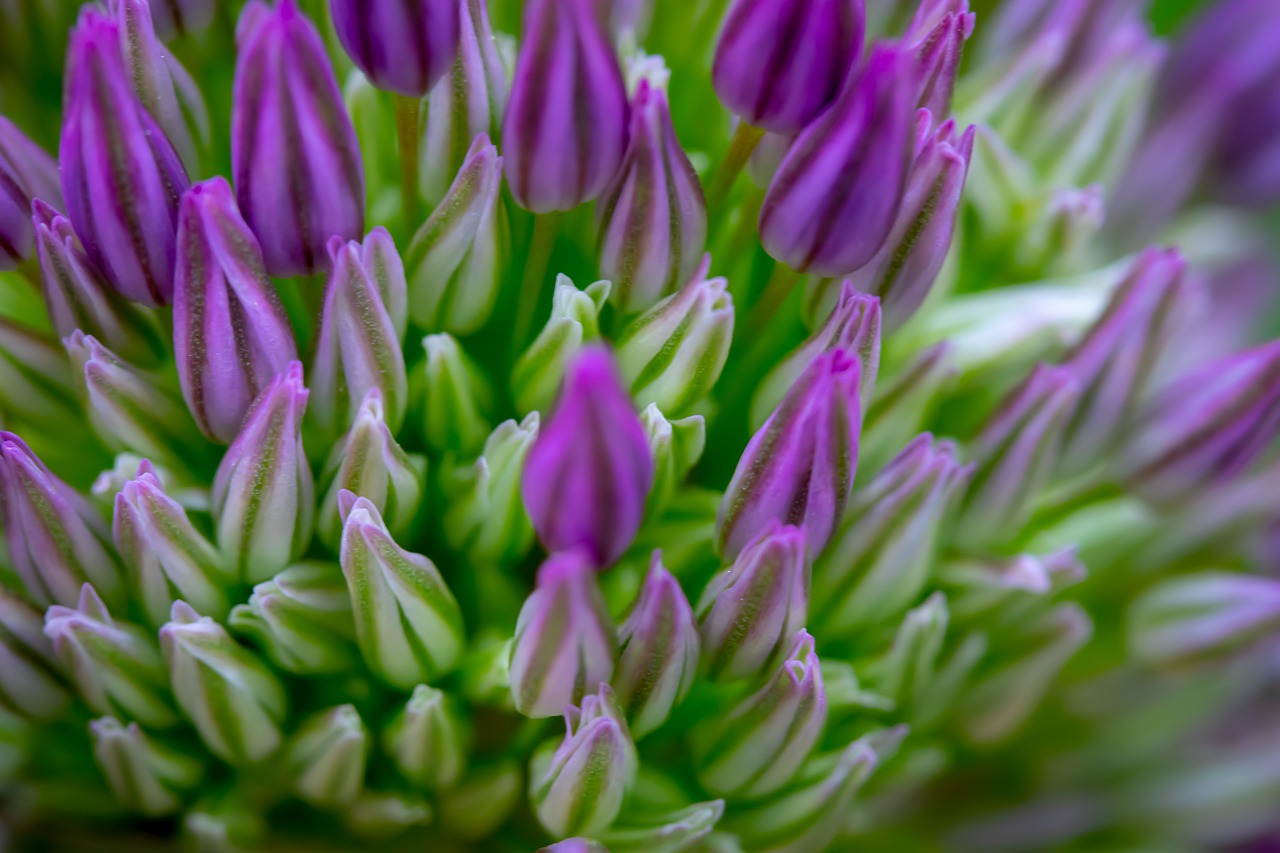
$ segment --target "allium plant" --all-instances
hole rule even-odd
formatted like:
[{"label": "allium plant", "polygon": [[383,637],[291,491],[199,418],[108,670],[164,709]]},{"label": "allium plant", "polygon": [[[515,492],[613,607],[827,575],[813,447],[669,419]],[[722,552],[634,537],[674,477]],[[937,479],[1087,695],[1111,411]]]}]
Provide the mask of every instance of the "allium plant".
[{"label": "allium plant", "polygon": [[1280,282],[1268,256],[1280,192],[1280,8],[1274,0],[1135,1],[925,0],[0,0],[0,821],[14,850],[430,850],[656,852],[1272,850],[1280,833]]}]

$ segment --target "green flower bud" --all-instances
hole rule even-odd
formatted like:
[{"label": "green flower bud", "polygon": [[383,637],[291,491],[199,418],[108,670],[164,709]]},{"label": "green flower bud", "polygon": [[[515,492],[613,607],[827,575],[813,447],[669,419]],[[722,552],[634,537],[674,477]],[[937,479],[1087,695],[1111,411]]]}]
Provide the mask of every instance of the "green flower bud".
[{"label": "green flower bud", "polygon": [[89,728],[93,743],[93,754],[114,795],[127,809],[149,817],[163,816],[177,812],[182,806],[182,794],[198,785],[204,774],[203,762],[195,757],[171,748],[146,736],[135,722],[125,725],[113,717],[108,716],[90,722]]},{"label": "green flower bud", "polygon": [[703,416],[695,415],[672,421],[667,419],[655,403],[650,403],[640,415],[654,463],[654,482],[649,494],[644,517],[652,519],[661,515],[691,470],[701,457],[706,445],[706,423]]},{"label": "green flower bud", "polygon": [[697,843],[710,834],[723,815],[725,804],[723,800],[713,800],[694,804],[671,813],[646,816],[644,820],[636,822],[628,821],[622,825],[613,827],[603,837],[610,853],[678,853],[685,850],[702,848],[696,847]]},{"label": "green flower bud", "polygon": [[314,806],[325,808],[354,804],[363,787],[363,781],[369,750],[369,735],[354,706],[347,704],[316,713],[302,723],[288,744],[285,760],[288,766],[294,792],[303,800]]},{"label": "green flower bud", "polygon": [[285,569],[270,580],[257,584],[247,602],[232,609],[227,625],[237,634],[252,638],[279,667],[299,675],[308,675],[346,672],[358,662],[350,594],[339,566],[317,562],[303,562]]},{"label": "green flower bud", "polygon": [[548,411],[558,392],[568,364],[584,343],[599,337],[599,315],[608,299],[611,288],[609,281],[597,281],[580,291],[567,276],[559,275],[555,285],[551,317],[532,344],[518,358],[512,370],[511,387],[517,410],[522,413],[537,411],[544,413]]},{"label": "green flower bud", "polygon": [[433,818],[432,808],[426,800],[414,795],[395,792],[364,792],[342,814],[343,825],[353,834],[370,842],[386,842],[413,828],[430,824]]},{"label": "green flower bud", "polygon": [[82,416],[76,401],[75,384],[64,353],[58,343],[42,334],[0,317],[0,407],[8,411],[21,412],[24,418],[35,424],[59,425],[77,422]]},{"label": "green flower bud", "polygon": [[40,612],[12,593],[0,589],[0,707],[27,719],[50,720],[60,717],[67,707],[70,697],[64,683],[61,664],[49,639],[43,632],[45,621]]},{"label": "green flower bud", "polygon": [[486,414],[492,403],[492,393],[484,374],[462,350],[454,338],[446,333],[426,336],[422,342],[426,355],[424,366],[423,422],[427,446],[436,451],[453,451],[469,455],[481,448],[490,429]]},{"label": "green flower bud", "polygon": [[467,736],[464,717],[453,700],[442,691],[426,685],[417,685],[407,703],[383,732],[383,746],[403,775],[417,786],[433,789],[448,789],[456,783],[465,769]]},{"label": "green flower bud", "polygon": [[474,840],[488,836],[504,822],[519,803],[523,786],[523,775],[519,766],[514,761],[505,761],[476,769],[450,790],[442,794],[439,803],[441,821],[454,836],[466,840]]}]

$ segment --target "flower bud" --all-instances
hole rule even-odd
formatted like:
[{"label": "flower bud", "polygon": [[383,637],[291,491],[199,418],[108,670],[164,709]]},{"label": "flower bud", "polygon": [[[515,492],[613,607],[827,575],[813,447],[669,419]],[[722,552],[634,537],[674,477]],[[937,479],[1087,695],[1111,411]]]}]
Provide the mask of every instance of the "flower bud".
[{"label": "flower bud", "polygon": [[51,721],[61,716],[67,708],[70,698],[64,683],[62,668],[48,637],[43,633],[44,619],[40,612],[12,592],[0,589],[0,708],[30,720]]},{"label": "flower bud", "polygon": [[57,341],[31,329],[0,317],[0,405],[9,411],[21,412],[24,420],[41,425],[63,425],[83,415],[77,403],[73,383],[64,348]]},{"label": "flower bud", "polygon": [[370,744],[369,734],[354,705],[346,704],[319,712],[304,720],[288,745],[285,759],[293,780],[293,790],[301,799],[318,808],[334,808],[352,804],[361,793]]},{"label": "flower bud", "polygon": [[237,575],[254,582],[267,579],[301,553],[310,539],[314,509],[314,482],[302,445],[300,429],[308,393],[302,382],[302,365],[293,361],[286,372],[278,377],[257,397],[245,418],[244,425],[218,467],[213,486],[212,499],[218,547],[232,559]]},{"label": "flower bud", "polygon": [[695,272],[705,244],[707,231],[706,203],[696,172],[679,143],[672,122],[665,90],[642,79],[632,102],[630,136],[622,164],[596,205],[600,273],[612,281],[614,302],[623,313],[643,310],[684,282]]},{"label": "flower bud", "polygon": [[152,307],[172,300],[175,262],[175,236],[179,199],[190,182],[178,155],[161,127],[134,94],[121,51],[120,25],[95,9],[85,9],[73,31],[67,60],[65,113],[59,154],[62,188],[70,218],[91,259],[120,294]]},{"label": "flower bud", "polygon": [[875,49],[861,68],[852,70],[836,102],[799,135],[775,174],[761,208],[759,224],[761,242],[771,256],[795,270],[828,277],[846,275],[870,261],[888,237],[899,207],[909,163],[910,112],[914,101],[914,75],[909,55],[900,49],[883,44]]},{"label": "flower bud", "polygon": [[358,662],[351,599],[339,566],[318,562],[302,562],[286,568],[270,580],[257,584],[247,602],[234,607],[227,622],[236,635],[252,637],[273,662],[283,669],[301,676],[349,672]]},{"label": "flower bud", "polygon": [[727,362],[734,326],[734,305],[724,277],[707,278],[710,262],[709,254],[693,276],[678,292],[660,301],[626,327],[616,342],[619,367],[635,401],[640,405],[655,404],[666,413],[677,415],[687,412],[710,392]]},{"label": "flower bud", "polygon": [[764,3],[736,0],[728,11],[716,50],[711,76],[717,93],[724,104],[748,123],[776,132],[793,133],[805,127],[835,100],[848,72],[859,64],[865,32],[865,9],[863,0],[768,0]]},{"label": "flower bud", "polygon": [[89,583],[113,606],[122,605],[125,597],[120,567],[112,547],[109,529],[95,507],[55,476],[16,434],[0,431],[0,508],[8,554],[30,600],[43,607],[53,603],[72,605],[80,600],[82,584]]},{"label": "flower bud", "polygon": [[415,795],[396,792],[378,792],[366,790],[349,806],[340,815],[343,825],[348,832],[367,843],[385,843],[416,827],[421,827],[431,823],[434,815],[431,805],[427,800]]},{"label": "flower bud", "polygon": [[397,443],[384,417],[381,391],[375,387],[368,391],[349,431],[335,446],[326,464],[321,480],[328,484],[319,510],[318,529],[322,540],[335,549],[343,531],[338,509],[338,495],[343,489],[370,500],[387,521],[392,536],[405,536],[418,512],[423,498],[427,459],[419,454],[407,454]]},{"label": "flower bud", "polygon": [[968,622],[986,624],[1008,624],[1026,619],[1033,609],[1042,610],[1045,601],[1061,590],[1083,580],[1087,572],[1078,555],[1079,547],[1071,545],[1045,553],[1021,553],[1012,557],[967,559],[946,563],[938,573],[938,579],[951,588],[951,612]]},{"label": "flower bud", "polygon": [[272,8],[257,0],[245,6],[240,18],[232,118],[232,166],[238,206],[261,244],[267,270],[276,277],[313,274],[327,265],[326,247],[330,239],[356,240],[364,231],[365,181],[359,147],[353,126],[345,110],[324,45],[313,24],[298,9],[294,0],[282,0]]},{"label": "flower bud", "polygon": [[698,764],[698,777],[704,788],[717,795],[756,799],[772,793],[788,783],[804,762],[822,734],[827,718],[826,694],[813,638],[802,629],[787,640],[791,648],[766,685],[723,717],[708,721],[701,731],[695,730],[690,739]]},{"label": "flower bud", "polygon": [[39,200],[50,205],[62,205],[62,198],[57,163],[47,152],[24,135],[20,129],[6,118],[0,115],[0,185],[5,189],[0,195],[0,270],[14,269],[32,253],[32,232],[31,213],[33,201]]},{"label": "flower bud", "polygon": [[217,177],[193,186],[182,198],[178,229],[178,259],[174,298],[174,352],[184,399],[201,430],[209,439],[226,444],[234,440],[255,397],[298,356],[293,331],[275,288],[267,273],[259,244],[237,208],[225,178]]},{"label": "flower bud", "polygon": [[215,0],[167,0],[153,4],[152,16],[156,32],[165,41],[184,34],[199,32],[209,26],[213,19],[215,11]]},{"label": "flower bud", "polygon": [[683,850],[697,850],[701,853],[711,853],[718,848],[707,847],[703,840],[708,837],[723,815],[725,808],[724,800],[711,800],[662,814],[646,815],[642,821],[627,817],[625,825],[612,827],[605,835],[611,853],[678,853]]},{"label": "flower bud", "polygon": [[223,619],[230,607],[226,590],[235,580],[221,555],[191,523],[184,508],[169,496],[150,463],[144,460],[138,468],[136,477],[125,484],[115,497],[113,532],[115,542],[129,573],[129,584],[135,598],[139,599],[150,622],[157,626],[166,622],[173,602],[181,598],[214,618]]},{"label": "flower bud", "polygon": [[646,504],[645,518],[656,518],[666,509],[691,470],[701,457],[706,445],[706,421],[700,414],[673,421],[668,420],[655,404],[650,403],[641,414],[640,419],[646,434],[655,470],[654,484]]},{"label": "flower bud", "polygon": [[916,104],[918,108],[928,110],[932,115],[940,118],[949,114],[951,98],[966,42],[973,32],[976,17],[968,8],[968,0],[940,0],[921,3],[904,36],[904,41],[913,50],[917,73],[919,95]]},{"label": "flower bud", "polygon": [[373,4],[358,0],[331,0],[330,7],[336,34],[346,52],[365,75],[378,87],[404,96],[422,98],[448,70],[458,50],[459,34],[459,4],[454,0],[385,0]]},{"label": "flower bud", "polygon": [[533,541],[533,529],[520,498],[520,477],[527,454],[539,431],[539,414],[532,412],[519,423],[513,420],[504,421],[489,436],[479,457],[473,463],[446,470],[442,485],[448,502],[444,514],[443,530],[446,541],[454,551],[467,554],[472,561],[507,563],[516,561],[527,553]]},{"label": "flower bud", "polygon": [[971,158],[976,130],[972,125],[958,136],[954,120],[945,121],[933,129],[931,114],[922,110],[917,116],[917,140],[915,156],[892,229],[876,255],[849,277],[857,290],[878,295],[884,306],[886,327],[892,331],[912,317],[928,295],[947,256]]},{"label": "flower bud", "polygon": [[583,696],[580,706],[569,706],[564,711],[567,732],[563,741],[550,756],[546,751],[534,756],[530,772],[532,797],[539,822],[555,836],[595,835],[608,828],[619,812],[625,795],[634,782],[638,766],[638,757],[624,718],[608,685],[600,684],[598,691]]},{"label": "flower bud", "polygon": [[46,613],[44,631],[86,705],[96,713],[113,715],[152,727],[169,727],[179,722],[169,691],[164,663],[152,637],[135,625],[113,619],[93,587],[87,583],[82,587],[77,607],[52,606]]},{"label": "flower bud", "polygon": [[466,736],[464,720],[454,702],[441,690],[425,685],[418,685],[413,690],[411,697],[383,732],[383,746],[402,774],[416,786],[435,790],[451,788],[461,778],[466,762]]},{"label": "flower bud", "polygon": [[564,378],[567,366],[585,342],[600,337],[599,316],[611,290],[610,281],[598,281],[579,291],[568,277],[559,275],[555,285],[550,319],[534,341],[514,363],[511,378],[511,387],[517,410],[524,413],[536,410],[545,413],[554,401]]},{"label": "flower bud", "polygon": [[357,640],[367,666],[383,680],[404,690],[449,672],[460,656],[464,642],[462,617],[457,604],[433,563],[424,556],[405,551],[392,538],[373,502],[344,491],[338,497],[344,526],[339,557],[353,604]]},{"label": "flower bud", "polygon": [[842,350],[857,360],[859,365],[859,400],[871,400],[878,372],[881,352],[881,311],[879,298],[858,293],[847,279],[841,287],[839,298],[823,326],[812,336],[777,364],[760,384],[752,401],[750,422],[752,429],[759,429],[793,385],[820,354],[836,349]]},{"label": "flower bud", "polygon": [[1228,657],[1280,632],[1280,579],[1223,572],[1201,572],[1163,580],[1144,592],[1130,605],[1127,620],[1129,646],[1136,658],[1144,664],[1159,666],[1213,662]]},{"label": "flower bud", "polygon": [[394,433],[402,425],[408,398],[408,383],[401,340],[406,326],[406,288],[403,268],[389,234],[379,226],[362,243],[334,238],[327,243],[331,264],[310,378],[312,418],[329,434],[341,434],[352,423],[366,394],[373,389],[380,390],[388,424]]},{"label": "flower bud", "polygon": [[490,426],[485,414],[491,406],[492,393],[484,373],[461,348],[450,334],[427,335],[422,341],[426,356],[423,368],[425,377],[423,422],[426,442],[429,448],[438,451],[451,450],[468,456],[481,448],[489,432]]},{"label": "flower bud", "polygon": [[408,249],[406,266],[410,276],[409,308],[416,324],[428,329],[439,329],[458,334],[469,334],[482,328],[492,314],[500,286],[502,263],[507,255],[508,231],[506,215],[501,203],[502,158],[485,133],[474,138],[452,181],[433,212],[418,231]]},{"label": "flower bud", "polygon": [[628,615],[618,630],[621,653],[613,683],[620,704],[630,720],[634,737],[638,739],[662,724],[675,706],[685,698],[696,676],[700,651],[698,628],[692,609],[679,584],[662,565],[660,553],[655,550],[648,575]]},{"label": "flower bud", "polygon": [[881,383],[865,412],[859,448],[859,460],[870,470],[878,470],[900,449],[902,436],[916,433],[944,390],[956,376],[953,361],[953,346],[946,340],[920,351],[886,382]]},{"label": "flower bud", "polygon": [[525,5],[523,32],[502,133],[507,182],[518,205],[537,213],[571,209],[600,195],[618,170],[627,141],[628,104],[618,61],[590,0],[533,0]]},{"label": "flower bud", "polygon": [[527,717],[550,717],[564,712],[566,706],[583,701],[583,693],[594,685],[608,681],[613,673],[617,646],[615,630],[591,566],[582,550],[554,553],[539,567],[535,591],[526,599],[519,615],[510,658],[510,682],[515,708]]},{"label": "flower bud", "polygon": [[584,349],[570,365],[557,407],[528,453],[522,477],[522,494],[525,506],[542,543],[551,553],[581,547],[599,570],[614,565],[636,537],[654,476],[653,462],[643,430],[629,397],[621,387],[611,355],[602,346]]},{"label": "flower bud", "polygon": [[820,355],[801,374],[766,423],[749,441],[725,494],[717,521],[717,549],[730,559],[770,520],[804,528],[811,557],[822,552],[843,514],[855,476],[860,425],[859,362],[840,348]]},{"label": "flower bud", "polygon": [[523,770],[512,760],[506,759],[473,771],[459,783],[449,790],[441,793],[438,801],[442,823],[454,837],[470,841],[485,838],[501,826],[521,801],[524,790]]},{"label": "flower bud", "polygon": [[256,763],[274,753],[281,743],[281,726],[286,712],[286,693],[276,676],[251,652],[234,641],[223,627],[206,616],[199,616],[186,602],[178,601],[173,604],[170,622],[160,628],[160,641],[168,667],[173,693],[185,716],[192,722],[207,748],[220,758],[232,764]]},{"label": "flower bud", "polygon": [[1121,455],[1121,477],[1147,498],[1160,501],[1179,501],[1214,483],[1235,478],[1272,441],[1280,418],[1280,341],[1273,342],[1219,359],[1178,379],[1145,407],[1126,439]]},{"label": "flower bud", "polygon": [[601,842],[594,839],[575,837],[557,842],[539,849],[538,853],[610,853],[609,849]]},{"label": "flower bud", "polygon": [[203,778],[205,769],[200,759],[167,746],[143,733],[136,722],[125,725],[111,715],[89,722],[94,757],[116,799],[129,810],[150,817],[159,817],[175,813],[182,808],[183,793],[195,789]]},{"label": "flower bud", "polygon": [[933,546],[939,526],[952,498],[973,474],[972,466],[961,467],[952,441],[936,441],[927,432],[915,438],[867,484],[856,491],[829,548],[815,561],[813,577],[814,624],[841,636],[849,636],[862,629],[895,618],[917,599],[929,576],[934,557]]}]

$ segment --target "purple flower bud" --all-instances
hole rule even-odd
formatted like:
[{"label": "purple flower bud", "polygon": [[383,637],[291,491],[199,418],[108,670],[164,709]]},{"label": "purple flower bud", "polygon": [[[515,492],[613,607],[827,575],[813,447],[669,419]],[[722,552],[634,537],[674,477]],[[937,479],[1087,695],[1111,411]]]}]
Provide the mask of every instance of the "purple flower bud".
[{"label": "purple flower bud", "polygon": [[163,0],[152,4],[151,12],[156,32],[161,38],[168,40],[182,34],[197,32],[207,27],[213,19],[215,11],[215,0]]},{"label": "purple flower bud", "polygon": [[401,426],[407,405],[408,383],[401,340],[407,322],[406,287],[403,267],[389,234],[379,226],[365,238],[364,244],[335,237],[328,245],[331,264],[311,375],[311,409],[314,420],[331,434],[343,433],[353,420],[367,392],[376,388],[381,392],[388,422],[393,432]]},{"label": "purple flower bud", "polygon": [[696,172],[679,143],[671,119],[665,91],[643,79],[632,101],[629,141],[622,164],[614,180],[596,204],[600,274],[612,281],[615,304],[625,313],[643,310],[687,280],[699,265],[707,234],[706,203]]},{"label": "purple flower bud", "polygon": [[1275,91],[1272,77],[1246,100],[1248,107],[1236,113],[1223,129],[1225,133],[1215,149],[1213,187],[1215,194],[1235,204],[1258,206],[1272,205],[1280,195],[1280,98]]},{"label": "purple flower bud", "polygon": [[88,7],[73,30],[67,59],[65,112],[59,154],[62,188],[69,215],[91,259],[121,294],[150,306],[166,304],[172,299],[175,257],[175,234],[179,200],[189,182],[179,157],[160,126],[134,94],[122,56],[120,28],[113,20]]},{"label": "purple flower bud", "polygon": [[725,494],[717,520],[717,549],[730,559],[771,520],[803,527],[811,557],[822,551],[843,514],[855,476],[860,426],[859,362],[841,349],[820,355],[804,371],[764,425],[749,441]]},{"label": "purple flower bud", "polygon": [[246,220],[260,241],[269,273],[281,277],[318,272],[327,262],[326,247],[330,238],[358,239],[364,230],[365,187],[363,165],[354,128],[345,108],[321,38],[312,23],[299,11],[294,0],[281,0],[273,9],[255,0],[241,14],[232,118],[232,163],[237,202]]},{"label": "purple flower bud", "polygon": [[1178,501],[1216,483],[1238,476],[1273,440],[1280,422],[1280,341],[1273,342],[1220,359],[1186,375],[1158,395],[1143,411],[1126,441],[1121,458],[1121,476],[1144,496],[1161,501]]},{"label": "purple flower bud", "polygon": [[89,581],[113,607],[125,600],[121,572],[112,547],[110,530],[94,506],[55,476],[17,435],[0,430],[0,512],[9,556],[29,598],[42,606],[56,603],[70,606],[79,601],[81,586]]},{"label": "purple flower bud", "polygon": [[1145,592],[1131,605],[1127,616],[1129,644],[1136,658],[1146,664],[1163,665],[1210,663],[1246,649],[1270,635],[1280,635],[1280,579],[1222,572],[1203,572],[1165,580]]},{"label": "purple flower bud", "polygon": [[582,700],[583,694],[593,686],[609,680],[613,672],[617,646],[616,634],[596,578],[594,568],[584,552],[575,550],[554,554],[538,569],[536,589],[526,600],[518,617],[509,666],[511,691],[516,710],[529,717],[548,717],[563,713],[566,707]]},{"label": "purple flower bud", "polygon": [[363,0],[330,0],[330,7],[337,36],[346,52],[370,81],[380,88],[410,97],[423,97],[453,64],[459,42],[459,4],[454,0],[382,0],[374,4]]},{"label": "purple flower bud", "polygon": [[834,106],[802,131],[773,178],[762,207],[759,222],[761,241],[769,254],[795,270],[828,277],[846,275],[871,260],[890,233],[901,199],[910,157],[910,116],[915,97],[914,73],[908,53],[891,45],[878,46],[860,69],[852,71]]},{"label": "purple flower bud", "polygon": [[928,110],[935,117],[946,116],[950,111],[951,98],[966,42],[973,32],[976,17],[969,10],[968,0],[926,0],[918,9],[903,39],[914,53],[919,87],[916,107]]},{"label": "purple flower bud", "polygon": [[621,654],[613,684],[621,705],[630,720],[633,736],[637,739],[661,725],[674,707],[684,699],[696,678],[700,649],[698,627],[691,608],[678,582],[662,565],[660,552],[654,552],[648,575],[629,614],[618,630]]},{"label": "purple flower bud", "polygon": [[594,346],[583,349],[570,365],[556,409],[542,429],[525,462],[521,489],[525,507],[543,545],[552,552],[582,547],[598,570],[612,566],[632,542],[643,518],[646,499],[653,482],[653,463],[645,435],[632,403],[620,383],[611,355],[603,347]]},{"label": "purple flower bud", "polygon": [[200,429],[209,439],[225,444],[234,440],[255,397],[298,356],[291,325],[265,268],[259,243],[241,216],[225,178],[217,177],[193,186],[182,198],[178,232],[178,263],[174,299],[174,350],[183,396]]},{"label": "purple flower bud", "polygon": [[538,849],[538,853],[609,853],[608,848],[602,843],[594,839],[579,837],[572,837]]},{"label": "purple flower bud", "polygon": [[313,478],[302,444],[300,429],[309,393],[302,383],[302,365],[295,361],[255,399],[239,432],[217,469],[212,492],[212,507],[218,546],[231,560],[237,575],[255,583],[269,579],[304,551],[310,539],[315,504]]},{"label": "purple flower bud", "polygon": [[715,90],[724,104],[748,123],[774,132],[793,133],[808,125],[835,99],[850,70],[856,66],[861,55],[865,29],[865,8],[863,0],[736,0],[728,12],[716,50],[712,73]]},{"label": "purple flower bud", "polygon": [[627,139],[628,105],[621,72],[610,41],[602,29],[592,0],[531,0],[525,6],[523,35],[503,127],[505,170],[510,191],[521,206],[536,213],[571,209],[601,194],[621,164]]},{"label": "purple flower bud", "polygon": [[879,295],[884,307],[886,327],[890,330],[898,328],[915,313],[928,295],[949,251],[975,139],[975,128],[971,125],[958,137],[954,121],[948,120],[934,129],[930,112],[920,111],[917,115],[917,139],[916,154],[892,229],[876,255],[849,277],[857,290]]},{"label": "purple flower bud", "polygon": [[756,673],[787,646],[794,634],[804,626],[808,611],[810,572],[803,529],[768,520],[737,556],[732,565],[722,570],[708,583],[697,606],[703,653],[713,678],[740,679]]},{"label": "purple flower bud", "polygon": [[0,115],[0,270],[13,269],[30,255],[32,247],[31,210],[33,200],[40,199],[53,205],[62,205],[57,162],[49,154],[29,139],[9,120]]}]

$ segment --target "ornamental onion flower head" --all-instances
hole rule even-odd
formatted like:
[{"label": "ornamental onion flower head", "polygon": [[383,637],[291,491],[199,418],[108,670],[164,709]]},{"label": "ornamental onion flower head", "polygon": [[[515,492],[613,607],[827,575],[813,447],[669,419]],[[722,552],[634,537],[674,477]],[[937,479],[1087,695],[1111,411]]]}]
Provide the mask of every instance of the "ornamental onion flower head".
[{"label": "ornamental onion flower head", "polygon": [[0,115],[0,270],[11,270],[31,255],[32,243],[31,211],[33,201],[37,199],[48,204],[61,206],[62,200],[57,164],[51,156],[27,137],[8,119]]},{"label": "ornamental onion flower head", "polygon": [[453,63],[459,44],[459,3],[454,0],[383,0],[377,4],[357,0],[329,0],[336,35],[346,52],[370,81],[380,88],[410,97],[421,97],[427,94]]}]

